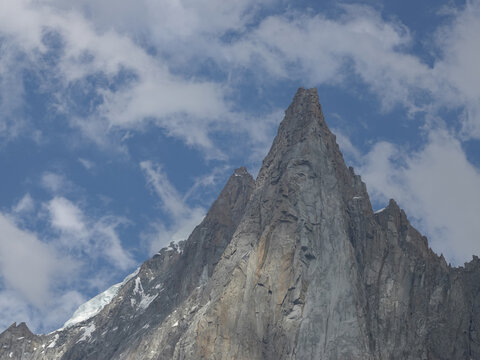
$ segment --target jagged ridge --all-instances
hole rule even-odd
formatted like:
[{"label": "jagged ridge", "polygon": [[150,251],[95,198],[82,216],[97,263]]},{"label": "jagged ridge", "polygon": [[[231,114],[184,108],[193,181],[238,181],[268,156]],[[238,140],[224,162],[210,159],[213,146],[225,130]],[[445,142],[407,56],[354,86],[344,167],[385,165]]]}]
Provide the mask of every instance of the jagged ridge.
[{"label": "jagged ridge", "polygon": [[[37,343],[47,344],[46,348],[34,350],[24,340],[21,346],[10,342],[0,353],[1,360],[12,351],[20,359],[360,359],[480,359],[480,297],[480,262],[477,257],[463,268],[451,268],[428,247],[427,240],[410,225],[404,213],[393,200],[382,212],[373,213],[365,185],[352,169],[347,167],[333,135],[325,122],[315,89],[299,89],[285,115],[271,149],[265,160],[255,183],[244,168],[238,169],[229,181],[205,219],[179,249],[165,249],[142,265],[139,274],[120,289],[117,297],[96,316],[82,324],[55,334],[34,338]],[[13,330],[9,329],[0,336],[0,345],[12,337]]]}]

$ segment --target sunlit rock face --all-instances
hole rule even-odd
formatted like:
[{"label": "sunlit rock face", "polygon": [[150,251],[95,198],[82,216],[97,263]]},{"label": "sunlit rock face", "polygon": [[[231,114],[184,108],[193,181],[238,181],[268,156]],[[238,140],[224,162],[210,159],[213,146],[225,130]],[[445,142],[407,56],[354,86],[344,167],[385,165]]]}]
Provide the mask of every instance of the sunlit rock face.
[{"label": "sunlit rock face", "polygon": [[137,272],[85,308],[91,313],[76,313],[76,321],[70,321],[63,329],[48,335],[34,335],[23,325],[13,326],[0,335],[0,359],[333,359],[480,359],[480,262],[478,258],[460,268],[452,268],[430,250],[426,239],[410,225],[405,214],[392,199],[384,210],[373,213],[365,185],[351,167],[347,168],[337,144],[324,119],[316,90],[299,89],[285,115],[272,146],[255,182],[244,167],[236,170],[202,222],[185,242],[169,246],[144,263]]}]

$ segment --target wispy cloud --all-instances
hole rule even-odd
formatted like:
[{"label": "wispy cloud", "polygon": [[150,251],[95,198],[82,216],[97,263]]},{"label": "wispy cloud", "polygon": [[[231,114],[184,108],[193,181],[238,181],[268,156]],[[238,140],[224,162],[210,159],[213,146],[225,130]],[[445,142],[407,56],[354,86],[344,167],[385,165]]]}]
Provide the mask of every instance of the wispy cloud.
[{"label": "wispy cloud", "polygon": [[436,43],[442,59],[435,66],[435,74],[445,80],[452,90],[439,95],[440,100],[454,106],[460,106],[464,108],[462,120],[461,137],[468,139],[480,139],[480,89],[478,85],[480,81],[480,73],[477,68],[480,61],[480,44],[476,35],[480,32],[480,1],[472,0],[466,2],[465,7],[461,10],[454,11],[451,22],[438,30],[436,36]]},{"label": "wispy cloud", "polygon": [[35,203],[33,199],[29,193],[26,193],[15,205],[12,210],[15,213],[28,213],[33,211],[35,207]]},{"label": "wispy cloud", "polygon": [[140,165],[147,179],[147,183],[159,198],[161,206],[165,213],[169,215],[171,220],[169,224],[163,221],[159,220],[152,224],[154,230],[144,234],[149,242],[150,252],[154,253],[172,241],[176,242],[187,239],[194,227],[200,223],[205,216],[206,210],[201,207],[190,207],[177,190],[170,182],[160,166],[149,161],[143,161]]},{"label": "wispy cloud", "polygon": [[[248,129],[259,123],[232,111],[228,98],[232,87],[245,71],[253,72],[260,79],[295,80],[309,86],[328,84],[346,86],[353,79],[361,79],[379,99],[385,112],[399,104],[405,107],[412,113],[463,107],[462,135],[477,138],[480,111],[476,65],[480,56],[480,49],[475,37],[480,9],[479,1],[468,1],[464,9],[456,11],[450,23],[441,29],[432,41],[439,51],[432,67],[411,52],[412,34],[400,21],[383,18],[378,11],[364,5],[341,5],[335,18],[298,9],[279,12],[255,21],[275,1],[246,1],[239,4],[227,4],[221,1],[200,1],[194,4],[182,1],[155,3],[148,1],[130,2],[95,2],[86,0],[77,2],[44,1],[40,2],[20,1],[1,7],[0,31],[4,36],[5,56],[0,60],[2,73],[11,73],[20,66],[13,53],[21,53],[26,67],[49,66],[47,73],[55,74],[56,86],[50,86],[46,78],[42,80],[43,90],[55,93],[56,109],[67,114],[73,126],[95,142],[104,145],[117,130],[134,130],[150,125],[161,127],[166,134],[182,139],[187,145],[199,147],[210,157],[222,157],[210,133],[215,130],[241,128],[251,135]],[[79,104],[71,89],[90,86],[88,78],[102,78],[90,90],[99,103]],[[213,64],[220,79],[228,73],[228,82],[206,80],[201,70],[202,64]],[[43,60],[49,51],[58,51],[53,65]],[[60,39],[53,46],[45,37],[52,32]],[[6,98],[12,87],[7,84],[2,98]],[[81,113],[75,110],[78,106],[89,111]],[[21,100],[23,91],[20,87],[17,98]],[[147,51],[146,44],[152,45],[152,52]],[[12,127],[4,122],[4,129]],[[207,15],[214,10],[215,16]]]},{"label": "wispy cloud", "polygon": [[53,193],[56,193],[68,191],[72,189],[72,184],[66,178],[63,174],[47,171],[42,174],[40,181],[41,185],[47,190]]},{"label": "wispy cloud", "polygon": [[[223,86],[211,81],[203,81],[184,78],[172,74],[162,60],[154,57],[126,36],[114,31],[99,31],[82,15],[73,11],[56,9],[53,2],[39,2],[19,1],[14,4],[2,4],[0,14],[0,32],[3,36],[5,50],[16,51],[30,69],[41,75],[42,71],[54,75],[54,86],[50,86],[46,78],[41,78],[43,82],[41,90],[54,93],[55,107],[59,112],[67,112],[73,126],[77,127],[96,142],[103,143],[102,137],[89,130],[93,127],[108,133],[118,128],[136,128],[152,122],[164,129],[167,133],[180,138],[192,145],[207,149],[212,147],[208,135],[208,124],[213,121],[220,121],[227,109],[224,99]],[[87,85],[91,76],[105,78],[103,84],[93,90],[93,94],[102,99],[99,105],[93,107],[89,113],[79,113],[75,111],[76,97],[70,90],[84,81]],[[13,68],[18,69],[20,64],[3,60],[2,65],[3,72],[8,73]],[[48,63],[49,51],[57,51],[55,61]],[[60,40],[52,44],[47,40],[47,34],[52,34]],[[2,100],[11,90],[9,86],[3,86]],[[17,93],[22,94],[23,89],[19,89]],[[189,130],[196,129],[194,133]]]},{"label": "wispy cloud", "polygon": [[87,159],[81,158],[78,159],[78,160],[83,167],[87,170],[91,170],[95,165],[94,162],[91,161]]},{"label": "wispy cloud", "polygon": [[90,218],[83,212],[79,206],[66,198],[57,196],[48,202],[45,206],[49,213],[51,226],[60,233],[58,240],[65,248],[78,250],[87,254],[93,258],[103,257],[109,262],[111,266],[124,270],[128,269],[134,265],[134,261],[130,253],[123,248],[116,230],[117,227],[128,223],[126,219],[114,216],[104,216],[99,219]]},{"label": "wispy cloud", "polygon": [[161,201],[161,205],[165,212],[174,217],[183,217],[190,211],[189,207],[185,204],[182,198],[173,185],[169,181],[161,166],[148,161],[144,161],[140,163],[140,167],[144,172],[146,176],[148,185],[152,187],[150,188],[157,194]]}]

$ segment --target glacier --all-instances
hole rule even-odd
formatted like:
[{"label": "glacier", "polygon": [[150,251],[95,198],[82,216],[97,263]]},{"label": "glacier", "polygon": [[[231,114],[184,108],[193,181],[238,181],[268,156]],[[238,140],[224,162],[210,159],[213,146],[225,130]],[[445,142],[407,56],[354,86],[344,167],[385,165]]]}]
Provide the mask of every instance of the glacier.
[{"label": "glacier", "polygon": [[135,277],[139,273],[140,267],[130,274],[120,283],[113,285],[109,288],[103,292],[97,295],[88,301],[79,306],[70,319],[69,319],[64,323],[63,327],[57,330],[58,331],[71,327],[77,324],[89,319],[97,314],[107,305],[115,298],[120,288],[131,279]]}]

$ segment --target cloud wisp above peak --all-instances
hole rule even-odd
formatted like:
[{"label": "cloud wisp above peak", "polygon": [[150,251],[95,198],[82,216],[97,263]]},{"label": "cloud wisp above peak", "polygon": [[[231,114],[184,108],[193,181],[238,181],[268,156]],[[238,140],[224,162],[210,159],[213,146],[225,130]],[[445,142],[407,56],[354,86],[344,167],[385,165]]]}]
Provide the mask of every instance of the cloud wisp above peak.
[{"label": "cloud wisp above peak", "polygon": [[[18,58],[7,56],[13,53],[22,54],[20,64],[39,75],[40,91],[53,93],[53,108],[68,118],[71,126],[99,145],[109,145],[109,137],[119,136],[118,130],[139,130],[149,126],[159,127],[169,136],[180,139],[187,145],[202,149],[207,158],[225,158],[212,133],[242,126],[251,117],[231,110],[236,88],[242,84],[245,75],[260,79],[253,86],[264,87],[277,81],[295,81],[307,86],[329,85],[349,87],[359,81],[377,98],[383,111],[387,112],[399,105],[406,108],[410,113],[438,112],[445,108],[453,109],[464,108],[462,120],[462,135],[477,138],[479,95],[475,89],[476,79],[466,74],[476,74],[475,64],[479,49],[473,36],[480,7],[477,1],[471,1],[446,25],[438,30],[439,35],[431,39],[440,50],[432,68],[412,51],[412,32],[398,20],[387,20],[376,10],[367,6],[354,4],[338,6],[336,18],[295,7],[273,12],[271,0],[258,4],[250,1],[234,4],[180,1],[155,4],[147,0],[134,4],[122,1],[113,6],[111,2],[101,3],[86,0],[78,2],[41,2],[19,1],[13,6],[4,5],[0,29],[7,51],[0,62],[5,73],[19,68]],[[12,121],[2,120],[3,133],[13,132]],[[4,78],[3,98],[13,91]],[[17,84],[16,94],[24,94],[26,90]],[[52,83],[43,73],[55,75]],[[8,102],[1,103],[7,113]],[[207,16],[211,10],[216,16]]]},{"label": "cloud wisp above peak", "polygon": [[[19,269],[0,255],[0,311],[29,317],[38,328],[52,326],[54,319],[39,321],[46,313],[31,295],[37,291],[47,304],[67,310],[110,280],[106,268],[124,276],[135,262],[136,239],[143,238],[152,254],[171,241],[183,240],[202,219],[228,169],[244,165],[257,170],[296,87],[318,87],[327,117],[335,112],[338,121],[331,125],[343,150],[361,172],[377,205],[395,197],[436,248],[457,265],[480,251],[473,237],[479,230],[471,216],[479,213],[478,145],[480,137],[479,43],[480,1],[470,0],[444,15],[423,14],[433,22],[425,29],[385,4],[380,9],[360,3],[349,4],[281,1],[274,0],[227,2],[219,0],[109,1],[81,0],[0,1],[0,168],[5,169],[0,198],[0,226],[18,242],[15,246],[0,235],[1,255],[10,251],[29,262],[28,245],[44,254],[47,264],[38,260],[40,288],[31,288],[13,273]],[[98,275],[87,285],[78,279],[86,274],[80,270],[71,284],[52,275],[63,266],[60,259],[65,256],[81,268],[91,260]],[[18,300],[15,304],[7,299],[8,295]],[[445,4],[431,4],[445,10]]]},{"label": "cloud wisp above peak", "polygon": [[[200,206],[190,206],[168,179],[161,166],[150,161],[142,161],[140,166],[147,180],[147,184],[158,197],[160,201],[160,205],[165,213],[171,218],[170,223],[161,220],[157,220],[151,225],[152,230],[144,233],[144,238],[146,238],[149,246],[150,253],[154,253],[171,242],[176,242],[186,240],[195,226],[201,222],[206,213],[206,209]],[[187,194],[191,194],[190,190]]]}]

